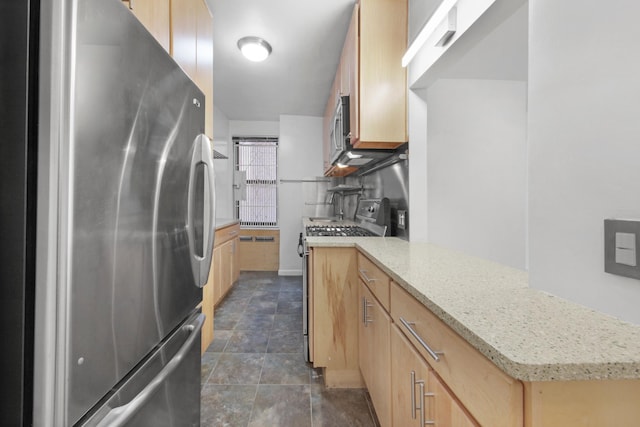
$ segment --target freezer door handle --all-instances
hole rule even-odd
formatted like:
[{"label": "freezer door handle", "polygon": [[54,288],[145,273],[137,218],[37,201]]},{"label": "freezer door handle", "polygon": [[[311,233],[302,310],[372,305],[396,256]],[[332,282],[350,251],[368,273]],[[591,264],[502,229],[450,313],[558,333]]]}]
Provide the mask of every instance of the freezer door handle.
[{"label": "freezer door handle", "polygon": [[194,141],[188,192],[188,204],[187,208],[188,222],[187,228],[189,239],[189,246],[192,269],[196,285],[203,288],[208,279],[214,245],[215,227],[215,183],[211,142],[206,135],[200,134]]},{"label": "freezer door handle", "polygon": [[205,319],[205,315],[201,313],[190,323],[182,327],[190,333],[188,337],[174,356],[163,368],[154,379],[145,386],[143,390],[134,397],[131,401],[124,405],[111,409],[107,414],[97,425],[97,427],[119,427],[126,424],[153,396],[167,379],[178,367],[195,343]]}]

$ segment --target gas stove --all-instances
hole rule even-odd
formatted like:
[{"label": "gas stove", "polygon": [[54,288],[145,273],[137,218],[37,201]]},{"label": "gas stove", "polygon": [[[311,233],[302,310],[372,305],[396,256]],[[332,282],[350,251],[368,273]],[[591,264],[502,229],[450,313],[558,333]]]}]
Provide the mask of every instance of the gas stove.
[{"label": "gas stove", "polygon": [[354,220],[354,223],[343,223],[345,222],[333,223],[315,224],[306,226],[304,235],[310,237],[338,237],[343,236],[347,237],[366,236],[383,236],[387,235],[389,223],[389,200],[385,198],[381,199],[363,199],[359,200]]},{"label": "gas stove", "polygon": [[306,227],[306,236],[349,236],[351,237],[356,236],[375,236],[375,234],[368,230],[356,225],[314,225]]}]

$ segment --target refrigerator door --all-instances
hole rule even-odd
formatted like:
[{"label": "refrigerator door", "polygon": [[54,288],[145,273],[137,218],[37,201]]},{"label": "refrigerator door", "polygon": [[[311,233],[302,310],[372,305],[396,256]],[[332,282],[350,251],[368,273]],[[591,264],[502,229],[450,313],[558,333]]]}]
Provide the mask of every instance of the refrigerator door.
[{"label": "refrigerator door", "polygon": [[76,2],[75,35],[72,45],[72,65],[71,134],[68,150],[69,163],[68,200],[62,210],[66,221],[60,262],[67,264],[68,300],[64,302],[67,315],[66,368],[66,418],[70,426],[76,422],[114,387],[193,311],[202,298],[202,270],[209,268],[213,243],[213,164],[204,133],[204,95],[127,9],[118,0],[86,0]]},{"label": "refrigerator door", "polygon": [[116,427],[120,426],[145,427],[187,427],[200,425],[200,404],[199,387],[193,387],[194,382],[199,384],[200,374],[200,346],[201,328],[204,321],[204,314],[195,313],[151,355],[147,361],[128,378],[124,382],[118,389],[87,421],[79,423],[84,427]]}]

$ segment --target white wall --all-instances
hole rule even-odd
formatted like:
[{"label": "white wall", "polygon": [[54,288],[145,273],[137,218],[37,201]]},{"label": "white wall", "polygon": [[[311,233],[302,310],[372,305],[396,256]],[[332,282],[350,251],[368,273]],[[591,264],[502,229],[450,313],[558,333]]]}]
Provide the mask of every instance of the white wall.
[{"label": "white wall", "polygon": [[[279,178],[289,180],[301,179],[323,175],[322,131],[323,117],[296,116],[282,115],[280,119],[279,158]],[[301,220],[304,200],[302,193],[302,183],[280,183],[278,192],[279,208],[280,246],[280,262],[279,275],[297,275],[302,274],[302,264],[297,252],[298,235],[302,230],[302,224]]]},{"label": "white wall", "polygon": [[228,159],[215,159],[214,164],[216,195],[216,218],[225,219],[233,218],[233,195],[232,191],[233,177],[233,161],[231,141],[229,134],[229,120],[223,112],[214,106],[214,149],[228,157]]},{"label": "white wall", "polygon": [[529,117],[530,171],[530,283],[532,287],[544,290],[640,325],[640,281],[604,273],[603,256],[603,219],[608,218],[640,218],[640,77],[640,56],[638,52],[640,3],[628,1],[530,0]]},{"label": "white wall", "polygon": [[277,137],[280,132],[280,122],[276,121],[247,121],[233,120],[229,122],[229,133],[231,137],[239,136],[254,136]]},{"label": "white wall", "polygon": [[499,262],[523,270],[526,263],[526,83],[517,81],[442,79],[432,85],[427,91],[427,153],[428,237],[430,242]]},{"label": "white wall", "polygon": [[428,220],[427,214],[428,200],[428,195],[425,190],[427,185],[427,108],[426,100],[427,94],[426,89],[408,90],[408,112],[409,116],[408,125],[410,145],[409,156],[409,239],[413,242],[428,242]]}]

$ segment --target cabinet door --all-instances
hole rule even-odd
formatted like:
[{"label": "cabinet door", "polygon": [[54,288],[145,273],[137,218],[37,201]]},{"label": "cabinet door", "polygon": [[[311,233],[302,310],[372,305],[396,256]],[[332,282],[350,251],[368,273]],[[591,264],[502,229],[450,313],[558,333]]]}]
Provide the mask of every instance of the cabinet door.
[{"label": "cabinet door", "polygon": [[222,246],[222,264],[221,268],[222,280],[222,294],[224,297],[229,290],[231,286],[232,270],[231,262],[232,258],[232,245],[233,241],[232,240],[225,242]]},{"label": "cabinet door", "polygon": [[359,356],[361,364],[361,371],[370,394],[377,415],[382,427],[391,426],[391,368],[390,335],[391,320],[389,316],[364,283],[360,279],[359,291],[360,299],[359,345]]},{"label": "cabinet door", "polygon": [[232,262],[232,284],[238,281],[240,273],[240,267],[239,252],[240,248],[239,237],[237,237],[233,239]]},{"label": "cabinet door", "polygon": [[214,248],[213,256],[214,274],[214,290],[213,288],[214,296],[214,304],[218,304],[221,299],[223,294],[222,279],[222,252],[223,250],[221,246],[219,246]]},{"label": "cabinet door", "polygon": [[359,93],[359,141],[355,143],[356,148],[393,148],[407,141],[407,101],[406,70],[401,65],[401,58],[406,50],[407,8],[407,1],[403,0],[394,1],[384,0],[362,0],[360,4],[359,37]]},{"label": "cabinet door", "polygon": [[429,387],[431,407],[431,418],[436,426],[459,427],[477,427],[479,426],[467,412],[463,408],[459,401],[451,394],[434,372],[433,370],[429,370]]},{"label": "cabinet door", "polygon": [[393,426],[419,427],[423,421],[428,425],[447,427],[475,427],[479,426],[458,401],[451,393],[394,323],[391,332],[391,350],[392,354],[391,379]]},{"label": "cabinet door", "polygon": [[168,53],[170,50],[170,0],[131,0],[129,1],[124,1],[124,3],[145,27],[156,39]]},{"label": "cabinet door", "polygon": [[207,282],[203,289],[202,312],[206,317],[202,328],[201,339],[201,351],[204,353],[213,340],[213,333],[214,325],[213,321],[214,317],[214,290],[215,268],[215,264],[212,258],[212,262]]},{"label": "cabinet door", "polygon": [[419,427],[421,419],[428,420],[429,412],[422,413],[421,402],[428,405],[427,397],[420,397],[421,390],[427,391],[427,385],[429,369],[426,363],[394,324],[391,330],[391,351],[392,355],[391,370],[392,410],[394,426]]},{"label": "cabinet door", "polygon": [[358,361],[358,291],[356,248],[312,248],[309,274],[313,276],[311,282],[312,289],[309,302],[312,306],[309,311],[310,321],[309,339],[314,367],[324,367],[324,379],[326,387],[343,388],[360,388],[362,384]]},{"label": "cabinet door", "polygon": [[197,2],[200,0],[171,0],[171,55],[182,68],[192,79],[196,76],[197,68]]},{"label": "cabinet door", "polygon": [[205,1],[199,0],[195,3],[197,19],[196,58],[196,67],[197,73],[194,79],[196,83],[203,92],[205,96],[205,133],[209,138],[213,139],[213,59],[214,55],[213,50],[213,19]]}]

